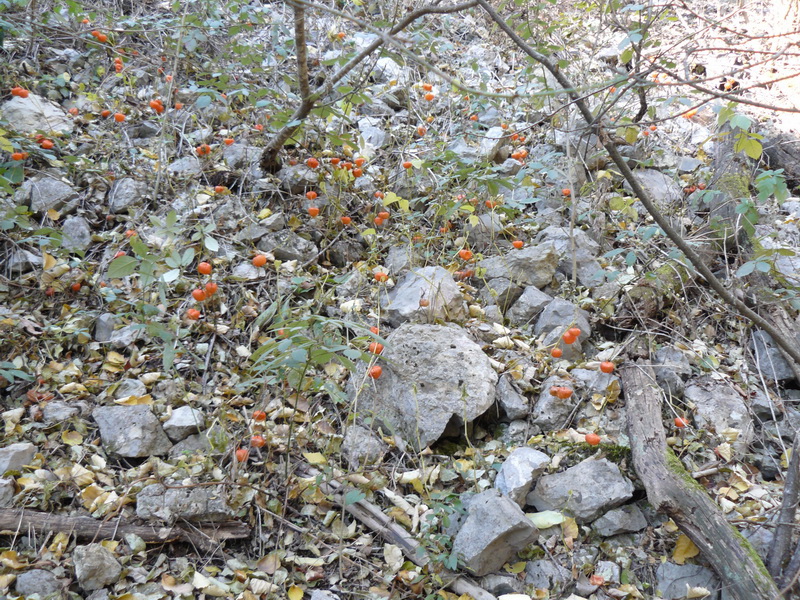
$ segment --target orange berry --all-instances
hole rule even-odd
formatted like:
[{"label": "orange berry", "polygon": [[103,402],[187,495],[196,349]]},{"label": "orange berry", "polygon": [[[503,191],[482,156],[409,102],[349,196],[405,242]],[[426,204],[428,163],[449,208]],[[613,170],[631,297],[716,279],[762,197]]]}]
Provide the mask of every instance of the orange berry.
[{"label": "orange berry", "polygon": [[563,354],[563,352],[561,348],[555,347],[550,352],[552,357],[556,358],[560,358]]},{"label": "orange berry", "polygon": [[430,92],[426,94],[425,95],[425,99],[428,101],[432,101],[435,97],[436,96],[432,93]]},{"label": "orange berry", "polygon": [[390,217],[390,213],[388,211],[384,210],[380,212],[379,212],[377,216],[382,219],[387,221]]},{"label": "orange berry", "polygon": [[210,263],[206,262],[202,262],[198,264],[198,269],[197,267],[198,272],[202,275],[210,275],[212,271],[212,266]]},{"label": "orange berry", "polygon": [[706,185],[706,184],[701,182],[697,184],[697,188],[700,190],[705,190],[707,186]]},{"label": "orange berry", "polygon": [[501,127],[503,130],[507,130],[509,127],[510,126],[506,123],[501,123]]},{"label": "orange berry", "polygon": [[366,159],[362,157],[359,157],[355,159],[354,162],[357,167],[361,167],[365,164],[366,160]]},{"label": "orange berry", "polygon": [[174,106],[176,110],[180,110],[182,109],[184,105],[180,102],[176,102]]},{"label": "orange berry", "polygon": [[382,374],[382,367],[378,365],[374,365],[369,368],[368,372],[368,376],[373,379],[379,379]]},{"label": "orange berry", "polygon": [[408,161],[404,161],[402,164],[403,168],[407,169],[411,169],[413,165],[412,162]]},{"label": "orange berry", "polygon": [[377,342],[371,342],[368,347],[368,351],[374,354],[380,354],[384,351],[384,346],[381,344]]},{"label": "orange berry", "polygon": [[120,250],[116,252],[113,258],[116,259],[121,257],[126,256],[126,252],[122,250]]},{"label": "orange berry", "polygon": [[106,118],[107,118],[111,115],[111,111],[107,109],[101,111],[101,117]]},{"label": "orange berry", "polygon": [[379,282],[384,282],[388,280],[388,276],[386,273],[382,272],[376,272],[374,275],[374,279]]},{"label": "orange berry", "polygon": [[312,201],[318,197],[318,195],[316,191],[310,190],[312,191],[307,191],[305,195],[307,199]]},{"label": "orange berry", "polygon": [[201,314],[199,310],[192,308],[193,309],[188,309],[186,313],[186,317],[191,320],[197,320],[200,318]]},{"label": "orange berry", "polygon": [[374,224],[377,226],[382,226],[384,223],[384,219],[379,216],[376,216],[373,220]]},{"label": "orange berry", "polygon": [[571,196],[571,191],[569,188],[566,188],[562,189],[562,195],[566,197],[567,197]]},{"label": "orange berry", "polygon": [[577,339],[577,337],[567,332],[562,336],[562,340],[563,340],[565,344],[570,345],[574,343]]},{"label": "orange berry", "polygon": [[649,130],[645,130],[641,132],[642,134],[642,136],[647,137],[650,135],[650,131]]},{"label": "orange berry", "polygon": [[657,130],[657,126],[656,125],[652,125],[649,127],[650,131],[655,131]]},{"label": "orange berry", "polygon": [[136,231],[132,229],[126,230],[125,237],[130,238],[136,235],[137,235]]},{"label": "orange berry", "polygon": [[68,110],[68,113],[73,116],[77,116],[79,113],[79,112],[78,108],[74,107],[73,107]]},{"label": "orange berry", "polygon": [[352,172],[354,177],[357,178],[363,176],[363,170],[360,168],[354,168]]},{"label": "orange berry", "polygon": [[235,142],[234,138],[225,138],[224,137],[223,142],[226,146],[230,146],[231,145]]},{"label": "orange berry", "polygon": [[44,149],[48,150],[53,148],[54,147],[54,143],[53,141],[48,139],[45,139],[40,142],[40,146]]},{"label": "orange berry", "polygon": [[81,22],[84,24],[89,24],[90,22],[91,21],[87,18],[83,18]]},{"label": "orange berry", "polygon": [[377,198],[382,199],[386,196],[385,195],[382,191],[377,191],[374,193],[374,197]]},{"label": "orange berry", "polygon": [[512,246],[517,249],[519,249],[523,248],[524,244],[525,243],[521,240],[515,240],[512,242]]},{"label": "orange berry", "polygon": [[317,217],[320,213],[320,209],[317,207],[309,207],[308,210],[308,214],[312,217]]},{"label": "orange berry", "polygon": [[476,114],[474,114],[469,117],[469,119],[472,121],[477,121],[478,119],[478,115]]},{"label": "orange berry", "polygon": [[237,461],[240,462],[246,462],[249,456],[249,450],[248,450],[244,448],[240,448],[236,450],[235,455]]},{"label": "orange berry", "polygon": [[558,388],[557,397],[560,399],[567,399],[572,396],[573,391],[571,388],[567,387],[560,387]]},{"label": "orange berry", "polygon": [[473,257],[473,252],[468,249],[464,248],[459,251],[458,254],[461,259],[467,261],[471,260]]},{"label": "orange berry", "polygon": [[342,216],[340,219],[341,223],[346,226],[351,224],[352,220],[351,217],[347,216]]},{"label": "orange berry", "polygon": [[598,446],[601,440],[600,436],[595,433],[590,433],[585,435],[585,439],[586,443],[592,446]]},{"label": "orange berry", "polygon": [[600,370],[604,373],[611,373],[614,371],[615,367],[614,363],[609,361],[605,361],[600,364]]},{"label": "orange berry", "polygon": [[214,189],[215,193],[219,194],[224,193],[227,189],[226,187],[221,185],[218,185],[214,187]]},{"label": "orange berry", "polygon": [[263,131],[264,126],[261,124],[257,124],[253,127],[258,131]]},{"label": "orange berry", "polygon": [[262,410],[257,410],[253,412],[252,416],[253,420],[257,421],[258,422],[262,422],[266,420],[267,416],[266,412]]},{"label": "orange berry", "polygon": [[580,336],[582,332],[581,332],[580,328],[576,327],[572,327],[568,329],[567,333],[568,333],[576,338]]},{"label": "orange berry", "polygon": [[76,282],[71,285],[71,290],[76,293],[79,292],[82,286],[83,285],[79,282]]},{"label": "orange berry", "polygon": [[432,84],[428,83],[423,83],[422,86],[423,90],[427,92],[428,92],[432,91],[433,87]]},{"label": "orange berry", "polygon": [[309,168],[315,169],[319,166],[319,162],[316,158],[312,157],[308,159],[307,159],[306,163]]},{"label": "orange berry", "polygon": [[192,296],[196,301],[201,302],[205,300],[206,298],[206,294],[203,289],[198,288],[194,290],[193,289]]},{"label": "orange berry", "polygon": [[52,287],[48,287],[45,291],[45,295],[51,297],[55,295],[55,289]]},{"label": "orange berry", "polygon": [[266,256],[262,254],[257,254],[259,255],[254,256],[252,260],[252,264],[256,267],[263,267],[267,262],[267,258]]},{"label": "orange berry", "polygon": [[341,158],[335,157],[330,159],[331,164],[335,166],[339,165],[340,161],[341,163]]},{"label": "orange berry", "polygon": [[424,126],[420,126],[417,128],[417,132],[418,136],[422,137],[422,136],[426,135],[427,131],[427,130]]},{"label": "orange berry", "polygon": [[418,303],[420,307],[428,307],[430,303],[430,301],[426,298],[420,298],[419,303]]},{"label": "orange berry", "polygon": [[107,42],[108,38],[107,35],[103,34],[99,34],[96,39],[101,43],[103,43]]},{"label": "orange berry", "polygon": [[374,335],[379,335],[379,328],[376,326],[371,326],[370,329],[371,333],[376,334]]},{"label": "orange berry", "polygon": [[124,114],[119,112],[114,114],[114,120],[117,122],[121,122],[125,121],[126,118]]},{"label": "orange berry", "polygon": [[250,440],[250,444],[252,447],[261,448],[266,445],[266,441],[264,437],[260,435],[253,435]]},{"label": "orange berry", "polygon": [[217,293],[218,289],[218,284],[212,281],[206,282],[205,289],[206,297],[212,296]]},{"label": "orange berry", "polygon": [[684,428],[688,426],[689,424],[689,420],[684,417],[677,417],[674,419],[674,423],[677,428]]},{"label": "orange berry", "polygon": [[24,153],[20,152],[16,152],[11,154],[11,160],[14,161],[19,161],[24,160]]},{"label": "orange berry", "polygon": [[485,202],[485,206],[490,209],[492,209],[496,208],[499,204],[497,201],[493,200],[486,200]]}]

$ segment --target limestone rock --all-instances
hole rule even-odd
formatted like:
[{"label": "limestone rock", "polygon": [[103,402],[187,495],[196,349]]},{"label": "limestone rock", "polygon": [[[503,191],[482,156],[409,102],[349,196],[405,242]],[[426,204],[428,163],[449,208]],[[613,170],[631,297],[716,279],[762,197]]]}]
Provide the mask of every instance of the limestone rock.
[{"label": "limestone rock", "polygon": [[36,446],[28,442],[21,442],[8,445],[0,449],[0,477],[9,471],[19,471],[26,465],[30,464],[36,453]]},{"label": "limestone rock", "polygon": [[177,442],[183,440],[189,436],[196,433],[202,428],[204,421],[204,415],[202,411],[193,408],[189,406],[181,406],[173,411],[169,419],[164,423],[163,428],[169,439],[173,442]]},{"label": "limestone rock", "polygon": [[506,458],[495,480],[495,488],[500,491],[503,495],[507,496],[521,507],[525,505],[525,499],[533,483],[544,471],[550,463],[550,457],[543,453],[531,448],[523,447],[515,450]]},{"label": "limestone rock", "polygon": [[134,406],[112,406],[95,408],[92,415],[98,424],[103,445],[106,450],[124,457],[141,457],[158,456],[166,454],[172,445],[156,417],[146,405]]},{"label": "limestone rock", "polygon": [[161,484],[151,484],[142,489],[137,495],[137,501],[136,512],[138,517],[144,519],[157,519],[171,524],[178,519],[183,519],[193,521],[222,521],[230,519],[234,513],[228,504],[224,486],[172,487],[168,488]]},{"label": "limestone rock", "polygon": [[93,591],[112,584],[118,581],[122,569],[119,563],[112,553],[98,542],[88,545],[76,547],[73,554],[75,573],[80,587],[85,591]]},{"label": "limestone rock", "polygon": [[[460,289],[448,271],[441,267],[427,267],[410,271],[398,281],[394,288],[380,300],[385,319],[393,326],[398,326],[405,321],[422,320],[430,321],[435,320],[453,321],[466,318],[466,306]],[[428,300],[428,306],[420,306],[420,299]]]},{"label": "limestone rock", "polygon": [[388,424],[387,430],[395,430],[408,442],[418,448],[424,448],[446,433],[456,435],[463,431],[464,421],[471,422],[491,407],[495,398],[495,387],[498,377],[486,355],[461,327],[454,325],[411,324],[405,323],[387,337],[386,347],[378,363],[382,368],[382,376],[376,380],[365,376],[366,364],[359,364],[348,385],[349,397],[358,399],[358,416],[363,420],[373,420]]},{"label": "limestone rock", "polygon": [[541,288],[550,283],[556,271],[559,260],[553,244],[543,244],[541,245],[531,245],[519,250],[514,250],[503,256],[490,257],[481,261],[477,267],[485,269],[485,278],[489,280],[502,277],[510,280],[520,285]]},{"label": "limestone rock", "polygon": [[29,93],[28,98],[14,97],[0,106],[0,114],[14,131],[24,134],[42,132],[46,134],[56,133],[63,134],[72,133],[74,126],[72,118],[58,105],[33,93]]}]

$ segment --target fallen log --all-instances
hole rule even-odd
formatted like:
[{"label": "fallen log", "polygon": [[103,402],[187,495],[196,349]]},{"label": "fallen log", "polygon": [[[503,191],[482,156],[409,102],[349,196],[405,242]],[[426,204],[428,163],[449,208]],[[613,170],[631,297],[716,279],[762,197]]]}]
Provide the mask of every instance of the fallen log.
[{"label": "fallen log", "polygon": [[704,488],[694,481],[667,444],[661,416],[661,400],[663,393],[655,382],[655,376],[651,368],[641,361],[637,364],[628,363],[619,370],[627,408],[629,437],[635,470],[646,489],[648,500],[655,509],[669,516],[694,543],[721,579],[724,588],[737,600],[778,600],[781,596],[776,584],[753,548],[725,518],[718,506],[711,500]]},{"label": "fallen log", "polygon": [[211,525],[195,525],[191,530],[177,526],[134,525],[115,519],[105,522],[86,516],[59,515],[22,509],[0,508],[0,535],[10,535],[23,534],[30,529],[39,532],[64,532],[85,540],[121,539],[130,534],[136,535],[146,542],[151,543],[186,542],[206,551],[216,549],[223,540],[248,538],[250,534],[250,527],[238,521],[222,522]]}]

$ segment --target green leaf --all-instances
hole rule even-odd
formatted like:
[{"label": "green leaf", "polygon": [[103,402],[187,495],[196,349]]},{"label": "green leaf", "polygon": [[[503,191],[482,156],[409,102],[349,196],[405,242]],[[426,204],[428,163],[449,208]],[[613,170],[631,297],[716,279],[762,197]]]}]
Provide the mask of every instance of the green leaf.
[{"label": "green leaf", "polygon": [[750,274],[754,271],[756,265],[756,261],[748,261],[739,268],[735,273],[737,277],[743,277]]},{"label": "green leaf", "polygon": [[136,258],[128,256],[122,256],[115,259],[109,265],[107,274],[109,278],[115,279],[129,276],[135,272],[140,262]]},{"label": "green leaf", "polygon": [[354,504],[363,500],[366,498],[366,494],[359,490],[354,489],[347,492],[344,499],[344,506],[348,506]]},{"label": "green leaf", "polygon": [[750,119],[743,115],[739,114],[735,114],[730,120],[730,124],[732,128],[737,128],[745,131],[749,129],[752,123]]},{"label": "green leaf", "polygon": [[628,46],[619,56],[619,60],[621,64],[626,64],[630,62],[633,56],[634,50],[632,46]]},{"label": "green leaf", "polygon": [[215,252],[219,250],[219,243],[214,238],[210,237],[204,237],[204,244],[205,248],[211,252]]}]

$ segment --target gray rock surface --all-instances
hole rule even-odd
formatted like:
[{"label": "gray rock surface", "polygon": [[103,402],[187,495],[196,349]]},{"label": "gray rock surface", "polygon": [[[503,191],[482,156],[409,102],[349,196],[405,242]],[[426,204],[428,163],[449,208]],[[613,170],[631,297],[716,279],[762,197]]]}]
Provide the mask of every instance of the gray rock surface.
[{"label": "gray rock surface", "polygon": [[[547,347],[557,346],[563,350],[563,360],[577,360],[582,354],[583,348],[581,344],[591,336],[591,330],[588,319],[588,313],[562,298],[554,298],[541,312],[534,328],[535,335],[543,337],[543,345]],[[566,344],[562,338],[564,333],[572,326],[578,327],[582,332],[573,344]]]},{"label": "gray rock surface", "polygon": [[14,195],[14,201],[16,205],[24,205],[29,206],[33,212],[42,213],[52,209],[60,210],[70,201],[78,197],[72,185],[60,179],[45,175],[41,175],[25,180]]},{"label": "gray rock surface", "polygon": [[166,454],[172,446],[160,423],[147,405],[137,405],[135,406],[112,406],[95,408],[92,415],[99,427],[103,445],[106,451],[125,457],[141,457],[158,456]]},{"label": "gray rock surface", "polygon": [[276,175],[280,182],[283,189],[293,194],[305,193],[306,190],[316,187],[319,180],[319,174],[302,162],[296,165],[287,165],[280,169]]},{"label": "gray rock surface", "polygon": [[596,520],[591,527],[601,536],[608,537],[625,533],[630,533],[639,531],[647,527],[647,522],[645,517],[641,510],[634,504],[630,504],[607,512]]},{"label": "gray rock surface", "polygon": [[486,286],[481,289],[480,296],[486,305],[496,305],[505,313],[511,305],[515,303],[523,293],[523,288],[505,278],[496,278],[487,282]]},{"label": "gray rock surface", "polygon": [[62,226],[62,249],[69,251],[84,251],[92,244],[92,231],[88,223],[83,217],[77,216],[73,216],[65,220]]},{"label": "gray rock surface", "polygon": [[388,446],[381,440],[370,430],[364,427],[357,425],[352,425],[348,427],[342,443],[341,450],[349,465],[352,470],[356,470],[361,467],[372,464],[379,463],[388,450]]},{"label": "gray rock surface", "polygon": [[10,125],[12,130],[24,134],[42,132],[46,134],[55,133],[67,134],[72,133],[74,126],[72,118],[58,105],[31,92],[27,98],[15,97],[0,105],[0,114]]},{"label": "gray rock surface", "polygon": [[183,440],[189,436],[196,433],[203,428],[204,420],[204,412],[188,406],[182,406],[173,410],[171,416],[163,425],[164,431],[172,442],[177,442]]},{"label": "gray rock surface", "polygon": [[[682,191],[682,186],[677,183],[673,178],[662,172],[652,169],[636,169],[633,172],[636,179],[645,189],[650,195],[653,200],[660,207],[665,208],[682,200],[683,196]],[[630,193],[631,189],[629,184],[625,181],[624,188]]]},{"label": "gray rock surface", "polygon": [[528,504],[535,506],[539,511],[550,510],[562,510],[572,515],[580,524],[592,521],[604,513],[624,503],[632,497],[634,489],[632,482],[620,472],[619,467],[606,459],[584,461],[560,473],[542,476],[538,481],[536,487],[527,497]]},{"label": "gray rock surface", "polygon": [[571,397],[564,399],[550,394],[551,387],[568,387],[574,390],[576,384],[571,380],[555,375],[546,379],[542,384],[540,394],[534,405],[531,413],[532,423],[539,431],[546,431],[562,428],[573,411],[577,401],[574,391]]},{"label": "gray rock surface", "polygon": [[473,248],[483,250],[491,247],[496,243],[500,234],[504,228],[499,214],[494,212],[479,215],[476,225],[468,224],[466,228],[468,233],[468,241]]},{"label": "gray rock surface", "polygon": [[78,415],[80,412],[80,407],[70,405],[66,402],[58,400],[53,400],[44,405],[43,411],[43,421],[48,424],[60,423]]},{"label": "gray rock surface", "polygon": [[521,507],[525,505],[526,497],[536,479],[542,474],[550,463],[550,457],[540,451],[527,447],[523,447],[515,450],[506,458],[495,480],[494,487]]},{"label": "gray rock surface", "polygon": [[12,273],[26,273],[40,267],[42,263],[42,256],[30,251],[18,247],[12,249],[9,257],[7,261],[7,266]]},{"label": "gray rock surface", "polygon": [[477,576],[482,576],[497,570],[518,552],[534,541],[538,535],[538,530],[515,503],[495,490],[488,490],[473,497],[469,503],[468,514],[453,543],[453,550],[467,569]]},{"label": "gray rock surface", "polygon": [[531,406],[526,397],[516,388],[510,375],[504,373],[499,380],[496,389],[496,399],[504,414],[507,420],[526,419],[531,409]]},{"label": "gray rock surface", "polygon": [[15,494],[15,483],[13,478],[0,478],[0,507],[11,507],[13,503],[13,499]]},{"label": "gray rock surface", "polygon": [[486,131],[481,138],[480,144],[478,150],[478,156],[489,162],[496,162],[500,148],[507,143],[510,134],[499,126],[495,126]]},{"label": "gray rock surface", "polygon": [[567,583],[572,580],[572,573],[549,558],[527,562],[525,570],[525,583],[535,588],[555,591],[562,590]]},{"label": "gray rock surface", "polygon": [[37,593],[40,598],[59,593],[62,588],[61,584],[56,577],[51,571],[43,569],[31,569],[31,570],[18,574],[15,583],[16,593],[24,597],[29,597]]},{"label": "gray rock surface", "polygon": [[665,562],[660,565],[656,571],[657,583],[655,591],[665,600],[677,600],[685,598],[687,593],[687,587],[704,587],[713,593],[719,589],[719,582],[713,571],[700,565],[690,564],[679,565],[671,562]]},{"label": "gray rock surface", "polygon": [[116,324],[118,319],[116,315],[112,313],[103,313],[98,318],[95,325],[95,332],[94,337],[95,341],[102,343],[110,342]]},{"label": "gray rock surface", "polygon": [[199,175],[202,171],[202,164],[200,160],[193,156],[187,156],[174,161],[167,168],[172,175],[180,177],[186,177]]},{"label": "gray rock surface", "polygon": [[358,398],[358,416],[362,421],[374,419],[387,425],[387,431],[397,431],[404,439],[415,447],[424,448],[446,433],[457,435],[463,431],[464,421],[471,422],[491,407],[495,399],[495,388],[498,377],[486,355],[461,327],[454,325],[411,324],[406,322],[388,336],[386,347],[378,363],[384,371],[379,379],[365,377],[366,365],[361,363],[349,381],[348,390],[351,399]]},{"label": "gray rock surface", "polygon": [[329,590],[311,590],[309,600],[340,600],[340,596]]},{"label": "gray rock surface", "polygon": [[490,257],[479,262],[477,267],[485,269],[485,278],[489,280],[497,278],[506,278],[520,285],[541,288],[550,283],[556,271],[559,258],[552,244],[531,245],[519,250],[515,250],[503,256]]},{"label": "gray rock surface", "polygon": [[752,332],[749,346],[754,355],[754,367],[759,371],[769,380],[786,381],[784,380],[794,379],[794,374],[788,362],[781,353],[779,349],[770,335],[764,331],[757,330]]},{"label": "gray rock surface", "polygon": [[512,325],[521,326],[532,322],[553,299],[552,297],[533,286],[527,286],[519,297],[505,313],[509,321]]},{"label": "gray rock surface", "polygon": [[749,414],[746,403],[738,391],[725,381],[717,381],[709,376],[703,376],[689,381],[684,392],[685,402],[695,404],[694,422],[697,427],[722,435],[724,430],[730,428],[739,430],[740,434],[733,446],[740,452],[744,451],[752,440],[754,435],[752,419]]},{"label": "gray rock surface", "polygon": [[[441,267],[427,267],[407,272],[381,300],[384,319],[393,326],[397,326],[406,321],[460,320],[466,318],[466,305],[460,289],[448,271]],[[420,306],[420,302],[423,298],[428,300],[428,306]]]},{"label": "gray rock surface", "polygon": [[261,148],[255,146],[251,146],[246,144],[235,143],[224,148],[222,156],[226,164],[233,169],[237,169],[245,167],[258,162],[261,154]]},{"label": "gray rock surface", "polygon": [[147,389],[144,383],[138,379],[128,378],[120,381],[118,386],[114,392],[114,398],[119,399],[126,398],[132,396],[143,396],[147,394]]},{"label": "gray rock surface", "polygon": [[605,281],[602,268],[597,260],[600,249],[600,245],[584,231],[576,228],[572,237],[568,227],[550,226],[538,233],[535,239],[535,243],[552,243],[561,259],[558,264],[558,271],[568,277],[572,276],[573,251],[572,242],[573,236],[575,245],[574,250],[576,265],[576,274],[579,282],[583,285],[589,287],[597,287]]},{"label": "gray rock surface", "polygon": [[413,250],[408,246],[393,246],[389,248],[384,264],[389,273],[396,276],[402,274],[410,269],[414,260]]},{"label": "gray rock surface", "polygon": [[139,181],[130,177],[126,177],[115,181],[109,193],[109,209],[111,213],[118,214],[126,211],[129,207],[137,205],[144,197],[147,192],[148,188],[147,184],[143,181]]},{"label": "gray rock surface", "polygon": [[490,574],[480,579],[480,585],[483,589],[496,596],[515,593],[523,593],[524,589],[524,584],[512,575],[494,574]]},{"label": "gray rock surface", "polygon": [[265,235],[259,242],[257,246],[262,252],[272,252],[277,259],[284,260],[297,260],[304,262],[312,259],[317,255],[318,249],[314,243],[300,236],[289,229],[285,229]]},{"label": "gray rock surface", "polygon": [[34,444],[27,442],[20,442],[5,446],[0,449],[0,477],[9,471],[19,471],[26,465],[30,464],[34,457],[37,449]]},{"label": "gray rock surface", "polygon": [[112,553],[98,542],[88,545],[76,546],[73,555],[75,573],[80,587],[85,591],[93,591],[115,583],[119,579],[122,569],[119,563]]},{"label": "gray rock surface", "polygon": [[691,366],[688,359],[685,354],[676,348],[666,346],[659,349],[655,354],[653,360],[653,368],[656,376],[656,380],[660,387],[668,394],[674,397],[679,398],[683,397],[685,386],[685,382],[691,374]]},{"label": "gray rock surface", "polygon": [[191,521],[222,521],[230,519],[233,515],[233,511],[228,504],[224,486],[172,487],[168,488],[161,484],[151,484],[142,489],[136,496],[136,513],[139,518],[148,520],[153,519],[171,523],[178,519],[183,519]]}]

